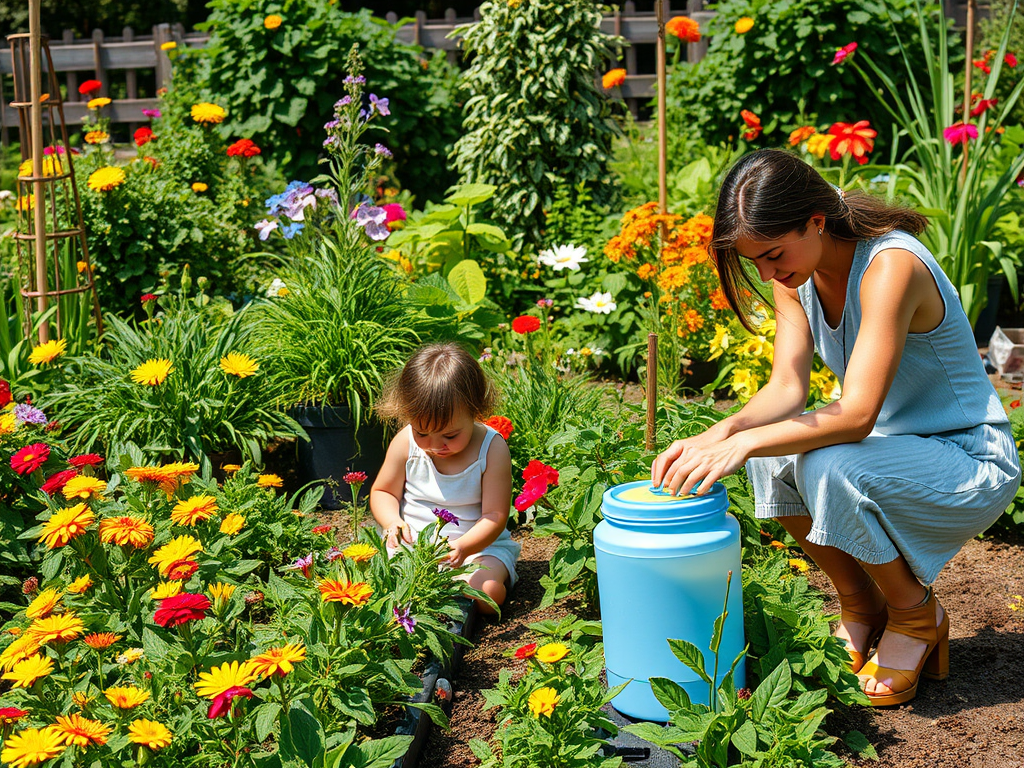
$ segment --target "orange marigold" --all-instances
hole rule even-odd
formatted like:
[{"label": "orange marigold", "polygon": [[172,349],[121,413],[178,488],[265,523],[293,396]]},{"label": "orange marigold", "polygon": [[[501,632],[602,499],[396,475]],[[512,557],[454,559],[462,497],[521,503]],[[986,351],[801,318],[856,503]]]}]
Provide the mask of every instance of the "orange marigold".
[{"label": "orange marigold", "polygon": [[602,76],[602,85],[605,90],[609,90],[624,83],[627,75],[626,70],[621,68],[613,68]]},{"label": "orange marigold", "polygon": [[666,23],[665,28],[666,33],[676,36],[683,42],[690,43],[695,43],[700,41],[701,36],[698,22],[686,16],[674,16]]},{"label": "orange marigold", "polygon": [[338,602],[354,606],[364,605],[369,599],[373,591],[369,584],[362,582],[346,582],[324,579],[318,585],[324,602]]},{"label": "orange marigold", "polygon": [[714,310],[724,310],[729,308],[728,300],[722,288],[718,287],[713,290],[710,296],[711,305]]},{"label": "orange marigold", "polygon": [[645,263],[640,266],[637,270],[637,274],[640,279],[646,280],[656,273],[657,269],[653,264]]},{"label": "orange marigold", "polygon": [[683,320],[687,328],[691,333],[696,331],[703,327],[705,321],[702,315],[697,310],[689,309],[683,314]]},{"label": "orange marigold", "polygon": [[809,138],[817,132],[815,126],[801,126],[791,132],[789,136],[789,144],[794,147]]},{"label": "orange marigold", "polygon": [[667,292],[672,292],[684,286],[688,280],[688,268],[684,266],[669,266],[658,276],[658,284],[662,291]]}]

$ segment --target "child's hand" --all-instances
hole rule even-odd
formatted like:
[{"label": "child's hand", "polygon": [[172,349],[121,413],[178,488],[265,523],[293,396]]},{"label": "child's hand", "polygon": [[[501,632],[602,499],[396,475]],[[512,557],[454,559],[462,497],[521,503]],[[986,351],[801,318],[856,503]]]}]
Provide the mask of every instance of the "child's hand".
[{"label": "child's hand", "polygon": [[457,542],[453,543],[449,542],[450,550],[446,563],[453,568],[458,568],[463,564],[467,554],[463,552],[461,547]]},{"label": "child's hand", "polygon": [[399,540],[409,543],[413,542],[410,525],[403,520],[391,524],[385,531],[386,541],[388,549],[397,549],[399,545]]}]

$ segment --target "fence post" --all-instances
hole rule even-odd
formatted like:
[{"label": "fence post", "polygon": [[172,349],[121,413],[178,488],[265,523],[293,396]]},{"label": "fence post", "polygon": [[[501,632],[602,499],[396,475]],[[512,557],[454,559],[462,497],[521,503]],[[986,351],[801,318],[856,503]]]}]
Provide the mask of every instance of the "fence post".
[{"label": "fence post", "polygon": [[[635,44],[631,41],[625,52],[625,60],[627,76],[637,74],[637,54]],[[639,116],[639,99],[634,97],[626,99],[627,106],[635,119]],[[636,16],[636,11],[635,2],[632,0],[627,0],[624,5],[624,16],[628,18]]]},{"label": "fence post", "polygon": [[171,65],[169,57],[166,51],[162,50],[162,45],[167,42],[171,42],[170,25],[166,23],[154,25],[153,30],[153,42],[156,58],[156,67],[155,71],[157,88],[166,87],[170,79]]},{"label": "fence post", "polygon": [[426,12],[422,10],[416,10],[415,15],[414,35],[413,44],[416,46],[421,46],[422,33],[422,29],[427,17],[426,16]]},{"label": "fence post", "polygon": [[[457,14],[454,8],[449,7],[445,10],[444,17],[446,23],[454,25],[457,19]],[[453,65],[458,65],[459,59],[459,55],[457,50],[454,49],[446,51],[446,57],[448,62]]]},{"label": "fence post", "polygon": [[[698,43],[691,43],[687,45],[686,57],[688,62],[696,62],[702,60],[706,55],[708,48],[708,42],[706,34],[702,34]],[[691,16],[703,10],[704,4],[702,0],[687,0],[687,14]]]},{"label": "fence post", "polygon": [[99,95],[104,96],[108,96],[109,90],[103,59],[103,46],[104,34],[101,29],[95,29],[92,33],[94,68],[94,77],[102,83]]},{"label": "fence post", "polygon": [[[82,100],[82,96],[77,94],[78,82],[78,77],[77,72],[72,72],[68,71],[66,77],[67,101],[78,100]],[[62,33],[62,42],[65,44],[70,44],[74,42],[74,31],[66,28]]]},{"label": "fence post", "polygon": [[[137,79],[137,72],[134,68],[126,71],[126,95],[128,100],[134,100],[138,98]],[[124,27],[122,34],[124,42],[130,42],[134,41],[134,30],[130,27]],[[136,122],[128,122],[128,133],[131,138],[139,124]]]}]

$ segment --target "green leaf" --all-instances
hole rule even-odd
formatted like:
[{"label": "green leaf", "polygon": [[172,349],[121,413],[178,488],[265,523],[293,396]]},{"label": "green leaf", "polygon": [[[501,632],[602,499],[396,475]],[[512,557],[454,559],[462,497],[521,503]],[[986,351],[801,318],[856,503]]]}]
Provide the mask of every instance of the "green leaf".
[{"label": "green leaf", "polygon": [[312,768],[316,759],[320,755],[323,748],[324,735],[320,723],[305,709],[298,707],[292,707],[288,714],[291,741],[295,756],[299,758]]},{"label": "green leaf", "polygon": [[692,707],[690,699],[684,688],[674,681],[660,677],[651,677],[650,682],[652,691],[659,702],[671,712],[679,710],[688,710]]},{"label": "green leaf", "polygon": [[669,639],[668,642],[671,650],[676,657],[699,676],[706,683],[712,683],[711,678],[705,670],[704,658],[702,652],[693,644],[687,641],[679,639]]},{"label": "green leaf", "polygon": [[860,757],[871,760],[877,760],[878,756],[874,747],[863,733],[857,730],[852,730],[843,737],[843,741],[846,746]]},{"label": "green leaf", "polygon": [[792,686],[792,679],[790,665],[787,660],[783,660],[760,684],[750,699],[750,710],[755,721],[761,721],[767,708],[777,706],[784,702]]},{"label": "green leaf", "polygon": [[486,295],[487,280],[478,263],[469,259],[464,259],[456,264],[448,274],[448,281],[465,304],[470,305],[475,305],[483,301]]},{"label": "green leaf", "polygon": [[266,702],[255,709],[255,728],[258,741],[263,742],[272,732],[281,709],[281,705],[276,702]]},{"label": "green leaf", "polygon": [[469,183],[457,186],[449,196],[445,198],[445,202],[459,206],[469,206],[481,203],[491,198],[498,188],[489,184]]},{"label": "green leaf", "polygon": [[346,768],[390,768],[396,760],[406,754],[413,739],[413,736],[400,735],[374,740],[370,740],[351,746],[345,755]]},{"label": "green leaf", "polygon": [[741,726],[733,733],[730,740],[735,747],[743,754],[749,756],[755,756],[757,753],[757,747],[758,741],[757,732],[753,724],[750,720],[745,720]]}]

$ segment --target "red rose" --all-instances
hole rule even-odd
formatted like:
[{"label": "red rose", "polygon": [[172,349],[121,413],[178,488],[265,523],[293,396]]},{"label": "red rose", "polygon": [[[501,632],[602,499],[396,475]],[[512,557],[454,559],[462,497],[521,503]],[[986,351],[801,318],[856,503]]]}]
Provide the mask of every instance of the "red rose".
[{"label": "red rose", "polygon": [[539,330],[541,326],[539,318],[531,315],[523,315],[516,318],[512,321],[512,328],[513,332],[523,335]]},{"label": "red rose", "polygon": [[0,408],[3,408],[9,404],[12,400],[10,384],[6,380],[0,379]]},{"label": "red rose", "polygon": [[535,655],[537,647],[537,643],[530,643],[517,649],[514,654],[515,658],[520,659],[527,659]]},{"label": "red rose", "polygon": [[135,131],[134,136],[134,140],[137,146],[141,147],[148,143],[156,138],[153,133],[152,129],[148,126],[142,126]]},{"label": "red rose", "polygon": [[103,463],[104,459],[101,455],[93,453],[83,454],[70,458],[69,462],[73,467],[80,468],[87,466],[95,466]]},{"label": "red rose", "polygon": [[36,443],[24,447],[12,456],[10,460],[10,464],[14,471],[22,475],[30,474],[40,468],[47,460],[50,454],[50,450],[49,446],[43,443]]},{"label": "red rose", "polygon": [[40,488],[45,493],[52,496],[56,492],[61,490],[70,479],[78,475],[77,469],[70,469],[56,473],[46,480]]},{"label": "red rose", "polygon": [[102,88],[102,84],[100,81],[93,79],[88,79],[79,86],[78,90],[81,95],[90,95]]},{"label": "red rose", "polygon": [[249,688],[239,686],[235,686],[228,689],[215,697],[208,712],[208,719],[213,719],[225,716],[230,711],[232,699],[241,696],[251,700],[254,694]]},{"label": "red rose", "polygon": [[211,602],[205,595],[188,593],[183,593],[160,600],[160,607],[156,611],[153,618],[158,625],[167,628],[205,618],[207,609],[211,608]]},{"label": "red rose", "polygon": [[198,564],[189,559],[183,559],[172,562],[169,567],[168,572],[168,578],[171,580],[186,580],[192,576],[198,569]]},{"label": "red rose", "polygon": [[507,441],[514,430],[514,425],[507,417],[495,415],[483,422],[492,428],[496,431]]}]

